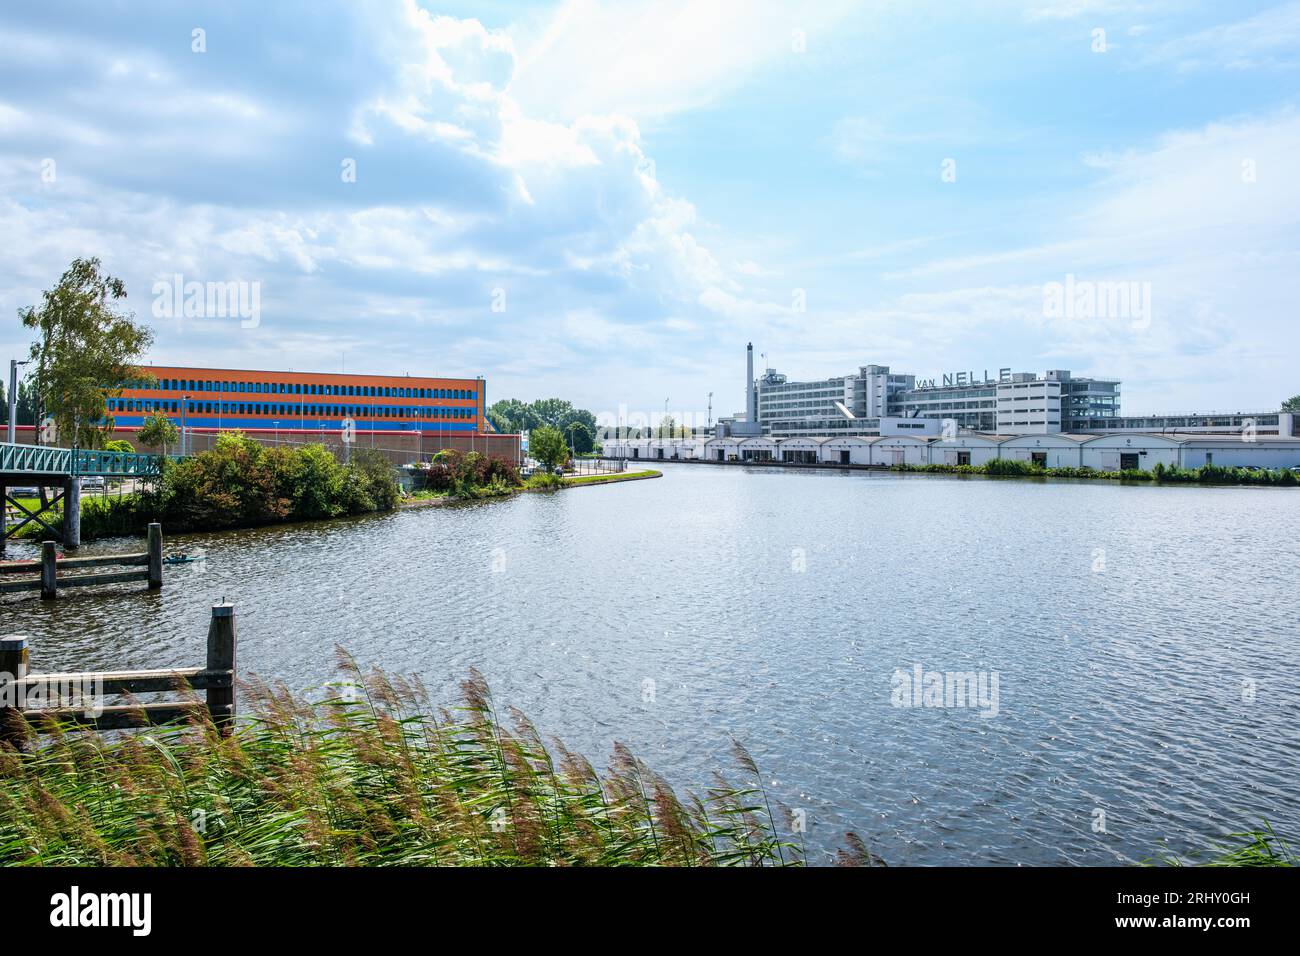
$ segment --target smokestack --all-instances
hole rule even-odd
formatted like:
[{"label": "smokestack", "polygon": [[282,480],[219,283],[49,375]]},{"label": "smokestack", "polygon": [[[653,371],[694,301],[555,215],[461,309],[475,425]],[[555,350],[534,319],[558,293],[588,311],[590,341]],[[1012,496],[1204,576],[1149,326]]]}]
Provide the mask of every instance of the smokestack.
[{"label": "smokestack", "polygon": [[757,423],[757,407],[754,385],[753,350],[751,341],[747,346],[746,408],[746,421],[751,424]]}]

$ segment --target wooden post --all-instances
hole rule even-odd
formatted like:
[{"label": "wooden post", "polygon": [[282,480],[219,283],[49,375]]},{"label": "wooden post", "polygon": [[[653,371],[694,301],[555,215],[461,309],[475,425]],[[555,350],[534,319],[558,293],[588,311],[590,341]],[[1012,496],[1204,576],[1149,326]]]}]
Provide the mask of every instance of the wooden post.
[{"label": "wooden post", "polygon": [[56,552],[56,544],[52,541],[44,541],[42,545],[41,562],[41,595],[43,599],[55,599],[57,595],[56,564],[57,557]]},{"label": "wooden post", "polygon": [[10,685],[12,681],[21,680],[27,675],[28,663],[28,639],[21,635],[0,636],[0,741],[7,741],[20,750],[26,733],[20,713],[24,702],[18,699],[15,690]]},{"label": "wooden post", "polygon": [[148,589],[161,589],[163,582],[162,542],[161,525],[157,522],[151,522],[148,526],[147,532],[148,536]]},{"label": "wooden post", "polygon": [[66,549],[74,549],[80,546],[81,540],[81,496],[80,479],[76,476],[70,476],[65,479],[64,486],[63,513],[63,541]]},{"label": "wooden post", "polygon": [[206,669],[210,671],[229,671],[231,675],[229,686],[207,689],[207,703],[213,722],[227,735],[233,725],[235,713],[235,690],[236,634],[233,604],[222,602],[212,605],[208,639]]}]

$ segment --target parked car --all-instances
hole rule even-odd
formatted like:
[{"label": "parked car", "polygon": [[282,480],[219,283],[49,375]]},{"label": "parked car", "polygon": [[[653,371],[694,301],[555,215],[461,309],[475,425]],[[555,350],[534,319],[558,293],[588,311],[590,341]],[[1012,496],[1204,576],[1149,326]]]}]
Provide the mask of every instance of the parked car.
[{"label": "parked car", "polygon": [[80,479],[80,485],[82,491],[87,491],[91,490],[98,491],[105,491],[107,487],[105,478],[101,476],[90,476]]},{"label": "parked car", "polygon": [[9,487],[6,492],[10,497],[19,498],[34,498],[39,496],[39,489],[35,487],[23,486],[17,487]]}]

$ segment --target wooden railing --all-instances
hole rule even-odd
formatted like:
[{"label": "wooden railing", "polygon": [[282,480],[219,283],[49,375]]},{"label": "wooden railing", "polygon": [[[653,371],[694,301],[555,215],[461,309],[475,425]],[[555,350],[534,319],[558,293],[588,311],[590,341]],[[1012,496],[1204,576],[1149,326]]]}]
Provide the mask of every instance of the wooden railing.
[{"label": "wooden railing", "polygon": [[[0,563],[0,594],[39,589],[44,599],[55,599],[59,588],[110,584],[141,580],[148,581],[148,588],[156,590],[162,587],[163,562],[161,525],[156,522],[148,524],[147,551],[138,553],[72,558],[58,558],[55,541],[43,541],[38,578],[11,580],[12,576],[35,572],[38,567],[32,562],[16,562]],[[60,571],[80,571],[91,567],[141,566],[142,570],[114,571],[102,573],[59,575]]]},{"label": "wooden railing", "polygon": [[[28,674],[29,638],[17,635],[0,637],[0,739],[21,747],[27,735],[23,722],[38,731],[66,728],[116,730],[155,725],[190,719],[205,712],[223,733],[229,733],[236,715],[235,681],[236,643],[234,605],[224,602],[213,604],[207,640],[207,658],[205,667],[138,671],[78,672]],[[193,700],[139,703],[133,700],[110,705],[103,702],[108,697],[146,693],[186,692],[205,691],[206,701]]]}]

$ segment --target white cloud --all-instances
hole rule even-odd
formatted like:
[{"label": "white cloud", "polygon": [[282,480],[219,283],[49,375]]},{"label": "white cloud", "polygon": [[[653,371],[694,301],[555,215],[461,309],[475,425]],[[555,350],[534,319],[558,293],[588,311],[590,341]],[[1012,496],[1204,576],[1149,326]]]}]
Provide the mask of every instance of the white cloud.
[{"label": "white cloud", "polygon": [[520,25],[514,32],[520,59],[510,91],[533,115],[573,119],[584,115],[615,113],[646,119],[705,105],[733,90],[765,64],[800,55],[792,50],[795,30],[803,31],[810,51],[830,39],[829,30],[858,5],[841,0],[829,0],[793,5],[772,0],[714,0],[705,4],[688,0],[645,0],[605,5],[591,0],[564,0],[556,14],[543,22]]},{"label": "white cloud", "polygon": [[1181,70],[1218,69],[1235,70],[1274,69],[1292,70],[1300,65],[1300,3],[1290,2],[1262,11],[1246,19],[1218,25],[1158,44],[1145,57],[1146,63],[1171,63]]}]

